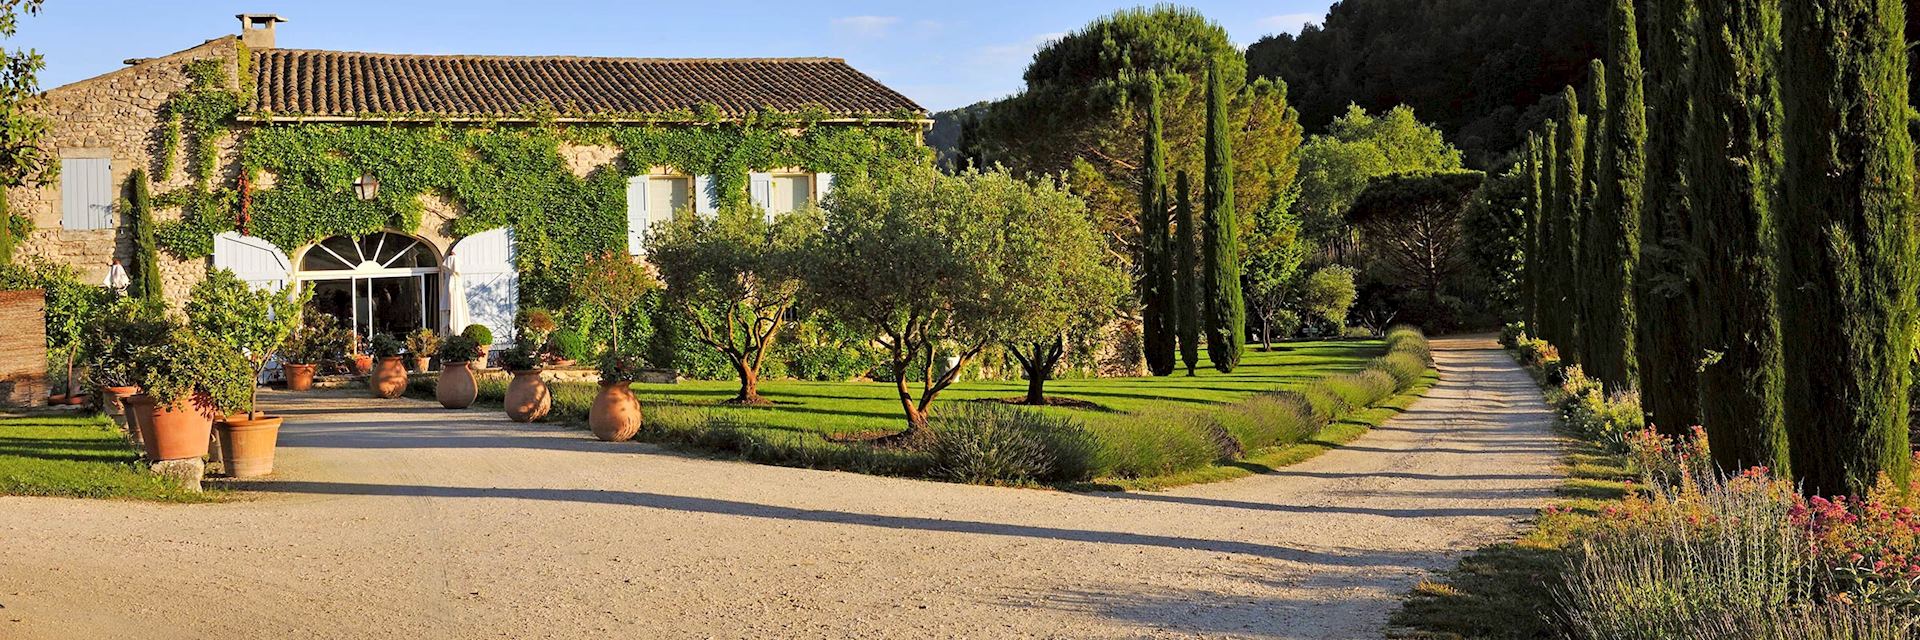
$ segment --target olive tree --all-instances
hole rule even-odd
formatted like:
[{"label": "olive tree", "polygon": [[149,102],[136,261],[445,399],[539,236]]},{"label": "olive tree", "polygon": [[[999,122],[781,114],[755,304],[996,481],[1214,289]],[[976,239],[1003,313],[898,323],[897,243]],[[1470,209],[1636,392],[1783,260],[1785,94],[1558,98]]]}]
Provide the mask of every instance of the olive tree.
[{"label": "olive tree", "polygon": [[245,406],[249,419],[258,419],[257,403],[258,379],[271,359],[300,325],[302,308],[314,293],[310,287],[299,293],[253,288],[226,268],[209,271],[207,278],[194,287],[185,306],[186,313],[194,328],[201,334],[246,360],[251,368]]},{"label": "olive tree", "polygon": [[[1062,273],[1094,270],[1083,265],[1097,254],[1085,248],[1098,242],[1084,209],[1066,205],[1067,195],[1051,184],[1025,182],[1001,170],[946,175],[924,167],[876,181],[848,182],[825,202],[826,229],[809,244],[804,290],[811,304],[873,337],[886,353],[888,372],[895,383],[908,428],[889,440],[913,444],[928,435],[928,410],[938,394],[956,382],[960,371],[990,345],[1020,340],[1028,341],[1072,315],[1071,305],[1058,301],[1064,287],[1079,280]],[[935,368],[942,355],[956,358],[951,367]]]},{"label": "olive tree", "polygon": [[724,207],[712,217],[685,211],[654,227],[648,242],[650,260],[665,285],[666,303],[682,313],[701,343],[719,352],[735,368],[741,386],[732,403],[757,405],[768,403],[758,394],[759,371],[797,300],[808,245],[820,234],[822,217],[817,209],[807,208],[771,218],[756,206]]}]

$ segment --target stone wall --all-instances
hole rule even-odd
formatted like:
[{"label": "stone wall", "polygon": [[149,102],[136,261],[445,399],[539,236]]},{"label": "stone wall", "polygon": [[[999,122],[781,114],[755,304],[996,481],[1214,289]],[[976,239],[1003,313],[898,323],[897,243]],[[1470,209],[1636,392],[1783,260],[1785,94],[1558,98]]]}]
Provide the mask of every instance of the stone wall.
[{"label": "stone wall", "polygon": [[43,405],[49,391],[46,373],[47,356],[44,320],[44,292],[37,290],[0,292],[0,406],[18,407]]},{"label": "stone wall", "polygon": [[[145,60],[100,76],[49,90],[30,104],[52,122],[46,144],[62,157],[110,157],[113,184],[120,188],[122,200],[128,175],[137,167],[158,176],[162,107],[172,95],[188,87],[187,63],[210,58],[233,62],[236,39],[229,35],[171,55]],[[13,213],[31,218],[36,230],[21,244],[18,255],[42,257],[77,267],[87,282],[101,282],[113,257],[130,262],[133,242],[124,205],[115,207],[115,227],[102,230],[65,230],[61,223],[61,189],[58,179],[46,186],[13,188],[6,193]],[[206,260],[181,262],[162,253],[160,260],[165,294],[177,304],[205,271]],[[190,183],[181,158],[176,159],[173,179],[150,187],[154,194],[165,193]],[[233,140],[222,141],[222,166],[231,165]],[[159,219],[177,218],[181,213],[176,209],[155,211]]]}]

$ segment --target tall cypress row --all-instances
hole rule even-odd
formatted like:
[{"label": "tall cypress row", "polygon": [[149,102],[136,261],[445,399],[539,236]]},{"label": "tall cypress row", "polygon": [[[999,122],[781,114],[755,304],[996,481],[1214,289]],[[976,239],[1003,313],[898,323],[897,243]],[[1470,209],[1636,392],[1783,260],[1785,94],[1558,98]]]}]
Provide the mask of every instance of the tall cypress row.
[{"label": "tall cypress row", "polygon": [[1194,375],[1198,364],[1202,329],[1201,309],[1206,292],[1199,286],[1202,280],[1196,246],[1198,241],[1190,194],[1189,176],[1185,170],[1175,174],[1174,222],[1177,232],[1177,250],[1173,252],[1177,260],[1176,289],[1179,293],[1175,306],[1181,359],[1189,376]]},{"label": "tall cypress row", "polygon": [[1579,359],[1589,374],[1598,377],[1604,365],[1599,362],[1599,340],[1604,329],[1598,326],[1610,312],[1602,307],[1608,303],[1601,274],[1607,268],[1601,263],[1612,258],[1614,253],[1603,247],[1606,238],[1596,227],[1602,214],[1595,209],[1601,171],[1608,160],[1607,133],[1610,121],[1607,86],[1607,67],[1601,60],[1596,59],[1589,62],[1589,88],[1585,94],[1586,146],[1583,158],[1584,173],[1582,183],[1584,192],[1580,207],[1578,263],[1579,283],[1575,290],[1579,309]]},{"label": "tall cypress row", "polygon": [[1143,142],[1141,235],[1140,284],[1142,303],[1144,356],[1150,372],[1157,376],[1170,375],[1175,367],[1175,307],[1169,305],[1174,295],[1170,265],[1167,208],[1164,196],[1166,189],[1166,153],[1162,135],[1162,105],[1160,81],[1156,75],[1146,80],[1146,124]]},{"label": "tall cypress row", "polygon": [[1204,247],[1206,303],[1205,308],[1209,360],[1218,371],[1230,372],[1236,368],[1241,357],[1246,334],[1245,302],[1242,294],[1237,215],[1235,207],[1231,142],[1232,131],[1224,79],[1219,72],[1219,62],[1215,60],[1209,64],[1205,146],[1205,198]]},{"label": "tall cypress row", "polygon": [[1789,0],[1782,5],[1783,186],[1777,218],[1780,237],[1780,334],[1785,372],[1785,423],[1790,431],[1793,467],[1809,491],[1862,495],[1872,488],[1883,471],[1901,487],[1909,474],[1908,395],[1915,323],[1916,258],[1913,145],[1907,126],[1908,93],[1903,3],[1899,0]]},{"label": "tall cypress row", "polygon": [[1647,117],[1644,205],[1640,213],[1640,257],[1634,277],[1636,319],[1635,337],[1642,404],[1650,422],[1663,433],[1677,436],[1700,422],[1698,372],[1699,357],[1694,338],[1690,300],[1695,287],[1690,268],[1692,221],[1686,166],[1686,132],[1691,118],[1690,84],[1697,37],[1695,0],[1646,0],[1642,33],[1645,44],[1645,77]]},{"label": "tall cypress row", "polygon": [[131,282],[130,293],[135,297],[146,300],[159,300],[163,298],[161,277],[158,265],[158,252],[149,186],[143,170],[135,169],[130,174],[128,180],[131,186],[130,203],[134,216],[134,247],[133,264],[129,274]]},{"label": "tall cypress row", "polygon": [[1542,267],[1535,304],[1539,306],[1540,324],[1535,336],[1557,345],[1562,338],[1559,332],[1565,307],[1558,291],[1558,251],[1554,248],[1559,234],[1557,220],[1558,184],[1558,122],[1549,119],[1542,126],[1540,137],[1541,142],[1540,165],[1542,193],[1536,243],[1539,247],[1539,261]]},{"label": "tall cypress row", "polygon": [[1777,289],[1775,190],[1780,171],[1780,100],[1775,70],[1779,44],[1779,0],[1723,0],[1699,5],[1701,33],[1692,78],[1693,118],[1687,130],[1695,265],[1699,279],[1693,311],[1701,365],[1700,374],[1701,417],[1718,464],[1729,470],[1764,464],[1785,475],[1789,470],[1788,444],[1782,412],[1783,372]]},{"label": "tall cypress row", "polygon": [[1585,284],[1579,273],[1579,236],[1584,189],[1585,119],[1580,112],[1577,92],[1568,86],[1562,96],[1555,166],[1555,191],[1552,211],[1554,236],[1550,237],[1549,256],[1553,263],[1552,302],[1561,309],[1556,314],[1555,340],[1565,361],[1580,363],[1579,310],[1578,293]]},{"label": "tall cypress row", "polygon": [[1596,293],[1590,300],[1589,370],[1610,389],[1625,389],[1638,386],[1635,331],[1637,321],[1633,280],[1640,254],[1639,232],[1644,179],[1646,123],[1643,77],[1633,0],[1613,0],[1608,21],[1608,57],[1613,61],[1606,69],[1606,102],[1610,105],[1603,137],[1591,143],[1602,151],[1596,156],[1593,202],[1586,232],[1592,237],[1585,245],[1595,252],[1588,286]]},{"label": "tall cypress row", "polygon": [[1521,287],[1523,318],[1530,334],[1538,334],[1540,323],[1539,304],[1541,271],[1539,233],[1543,187],[1540,157],[1541,147],[1538,133],[1528,133],[1523,160],[1527,178],[1528,202],[1524,212],[1523,229],[1523,282]]}]

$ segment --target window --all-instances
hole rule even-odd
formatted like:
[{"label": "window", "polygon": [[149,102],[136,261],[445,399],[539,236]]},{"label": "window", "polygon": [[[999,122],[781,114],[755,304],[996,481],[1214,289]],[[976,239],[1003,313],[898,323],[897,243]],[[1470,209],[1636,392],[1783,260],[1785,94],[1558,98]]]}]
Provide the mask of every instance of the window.
[{"label": "window", "polygon": [[777,214],[790,212],[809,203],[812,198],[812,178],[807,175],[777,175],[772,177],[772,197],[768,213]]},{"label": "window", "polygon": [[641,255],[644,251],[645,237],[655,223],[671,219],[675,212],[693,206],[692,200],[694,181],[690,176],[677,176],[643,175],[629,178],[627,194],[628,212],[628,242],[630,255]]},{"label": "window", "polygon": [[61,184],[62,227],[69,230],[109,229],[113,227],[112,210],[114,199],[109,158],[63,158],[61,164]]}]

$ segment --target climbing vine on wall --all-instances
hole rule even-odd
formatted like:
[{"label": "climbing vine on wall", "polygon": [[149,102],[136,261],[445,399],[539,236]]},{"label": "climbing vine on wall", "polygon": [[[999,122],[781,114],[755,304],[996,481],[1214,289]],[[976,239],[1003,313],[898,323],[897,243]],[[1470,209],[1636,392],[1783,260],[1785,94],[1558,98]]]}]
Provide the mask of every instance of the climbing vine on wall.
[{"label": "climbing vine on wall", "polygon": [[185,164],[192,179],[188,186],[156,196],[156,206],[182,208],[182,218],[157,224],[155,232],[160,244],[178,257],[202,256],[211,252],[213,235],[233,227],[233,221],[229,215],[237,193],[214,182],[219,168],[219,148],[242,104],[241,95],[230,89],[225,67],[220,59],[204,59],[191,62],[184,69],[191,82],[186,89],[169,98],[160,111],[162,123],[157,178],[161,182],[171,179],[182,143],[191,143]]}]

